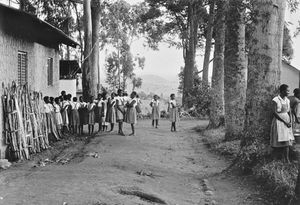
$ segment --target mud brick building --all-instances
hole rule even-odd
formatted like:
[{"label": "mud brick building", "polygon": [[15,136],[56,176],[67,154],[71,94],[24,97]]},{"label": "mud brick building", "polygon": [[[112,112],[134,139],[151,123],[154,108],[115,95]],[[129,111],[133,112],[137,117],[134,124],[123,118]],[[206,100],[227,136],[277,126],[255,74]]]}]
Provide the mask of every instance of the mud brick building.
[{"label": "mud brick building", "polygon": [[[59,71],[59,45],[62,44],[73,47],[79,45],[60,30],[30,14],[29,14],[17,9],[9,7],[0,3],[0,84],[5,83],[6,84],[15,81],[19,84],[28,83],[29,89],[41,92],[50,96],[59,96],[59,80],[60,76]],[[0,104],[0,154],[0,158],[3,158],[3,149],[1,149],[2,139],[3,141],[2,132],[2,105]],[[0,86],[0,93],[3,94],[2,86]]]}]

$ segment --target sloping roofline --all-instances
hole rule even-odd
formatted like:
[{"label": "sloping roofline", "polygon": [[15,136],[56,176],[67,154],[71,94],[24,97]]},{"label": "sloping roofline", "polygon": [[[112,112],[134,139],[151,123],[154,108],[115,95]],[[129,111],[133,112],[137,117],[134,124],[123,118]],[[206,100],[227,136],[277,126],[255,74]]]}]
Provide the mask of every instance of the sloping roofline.
[{"label": "sloping roofline", "polygon": [[56,47],[59,44],[64,44],[68,46],[75,47],[80,45],[68,36],[62,31],[57,28],[46,22],[41,20],[33,15],[25,12],[18,9],[12,8],[0,3],[0,29],[3,28],[5,32],[7,32],[13,35],[17,35],[17,36],[26,38],[32,41]]},{"label": "sloping roofline", "polygon": [[294,70],[295,70],[300,73],[300,70],[293,66],[288,62],[286,60],[282,60],[282,63],[288,66]]}]

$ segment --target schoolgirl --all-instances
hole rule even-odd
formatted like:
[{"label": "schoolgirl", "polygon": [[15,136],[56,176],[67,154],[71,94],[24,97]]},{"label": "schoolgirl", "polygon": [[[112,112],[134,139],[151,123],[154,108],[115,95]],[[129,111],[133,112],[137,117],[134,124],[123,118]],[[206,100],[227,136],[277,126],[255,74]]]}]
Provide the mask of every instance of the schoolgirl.
[{"label": "schoolgirl", "polygon": [[68,96],[66,95],[65,95],[63,100],[62,102],[61,113],[63,122],[62,129],[62,134],[65,134],[65,130],[69,131],[69,120],[68,111],[70,104],[68,100]]},{"label": "schoolgirl", "polygon": [[83,134],[83,126],[87,124],[88,118],[88,116],[87,103],[83,101],[83,97],[81,95],[79,98],[79,103],[80,105],[78,109],[79,117],[79,134]]},{"label": "schoolgirl", "polygon": [[73,134],[77,134],[77,127],[79,130],[80,123],[80,119],[78,109],[79,109],[81,105],[78,101],[77,103],[77,97],[73,97],[73,102],[71,104],[71,114],[72,118],[71,116],[72,121],[71,122]]},{"label": "schoolgirl", "polygon": [[171,132],[176,132],[176,123],[179,119],[179,116],[177,107],[175,98],[175,94],[171,94],[170,96],[170,100],[168,104],[168,109],[170,117],[171,125]]},{"label": "schoolgirl", "polygon": [[93,134],[94,132],[95,116],[95,112],[94,114],[95,106],[97,105],[95,105],[93,97],[92,98],[91,96],[90,101],[87,105],[88,113],[88,125],[89,135]]},{"label": "schoolgirl", "polygon": [[160,103],[158,99],[158,96],[156,95],[155,94],[150,104],[151,108],[152,108],[152,112],[151,116],[152,120],[152,126],[156,128],[158,128],[158,124],[160,117]]},{"label": "schoolgirl", "polygon": [[59,97],[58,97],[54,99],[54,106],[55,120],[58,133],[58,134],[60,138],[62,137],[62,133],[61,131],[63,123],[62,117],[61,114],[60,99]]},{"label": "schoolgirl", "polygon": [[111,97],[108,99],[107,106],[107,113],[106,122],[110,123],[111,127],[110,132],[113,131],[114,127],[114,125],[116,122],[116,110],[115,108],[116,104],[115,93],[111,93]]},{"label": "schoolgirl", "polygon": [[103,92],[102,97],[100,102],[101,104],[102,109],[101,112],[102,119],[101,117],[102,125],[102,131],[107,131],[108,123],[106,122],[107,110],[107,101],[108,103],[107,97],[107,93],[105,92]]},{"label": "schoolgirl", "polygon": [[119,126],[118,133],[120,135],[125,136],[123,132],[123,128],[124,114],[125,110],[124,109],[124,102],[123,91],[120,89],[118,89],[117,96],[115,97],[116,101],[116,121],[117,121]]},{"label": "schoolgirl", "polygon": [[131,124],[132,133],[128,136],[134,136],[135,134],[135,125],[137,122],[137,115],[136,108],[137,104],[136,95],[137,95],[135,91],[133,91],[130,96],[130,100],[126,103],[126,117],[125,122]]}]

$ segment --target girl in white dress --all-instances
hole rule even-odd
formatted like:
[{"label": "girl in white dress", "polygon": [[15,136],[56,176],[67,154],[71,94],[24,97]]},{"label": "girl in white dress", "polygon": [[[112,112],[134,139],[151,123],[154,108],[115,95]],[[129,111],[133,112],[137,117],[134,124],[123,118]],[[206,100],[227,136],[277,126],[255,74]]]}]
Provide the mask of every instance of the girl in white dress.
[{"label": "girl in white dress", "polygon": [[123,129],[124,114],[125,110],[124,107],[125,103],[124,102],[123,91],[120,89],[118,89],[117,97],[115,97],[116,101],[116,121],[117,121],[119,125],[119,129],[118,134],[124,136]]},{"label": "girl in white dress", "polygon": [[62,137],[61,129],[62,129],[63,122],[61,114],[61,108],[59,104],[60,104],[60,98],[58,97],[53,101],[55,101],[54,105],[55,119],[56,124],[59,136],[60,137]]},{"label": "girl in white dress", "polygon": [[270,139],[270,143],[273,148],[277,150],[282,150],[281,152],[284,158],[288,163],[289,161],[289,147],[294,139],[294,138],[292,130],[290,112],[290,102],[288,98],[287,97],[289,93],[289,89],[287,85],[284,84],[280,86],[280,94],[277,96],[273,98],[272,103],[273,101],[274,110],[273,114],[274,118],[273,118],[271,126]]},{"label": "girl in white dress", "polygon": [[130,100],[126,103],[127,110],[126,108],[126,119],[125,121],[130,124],[131,124],[132,132],[129,136],[134,136],[135,134],[135,125],[137,122],[137,115],[136,108],[137,104],[136,95],[137,95],[135,91],[133,91],[130,96]]}]

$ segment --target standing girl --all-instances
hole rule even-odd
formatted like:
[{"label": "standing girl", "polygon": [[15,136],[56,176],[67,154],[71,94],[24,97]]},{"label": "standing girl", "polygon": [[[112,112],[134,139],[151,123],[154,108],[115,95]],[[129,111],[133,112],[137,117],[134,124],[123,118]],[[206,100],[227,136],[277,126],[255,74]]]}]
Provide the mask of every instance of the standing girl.
[{"label": "standing girl", "polygon": [[72,108],[72,115],[71,113],[72,118],[72,122],[71,123],[73,131],[73,134],[77,134],[77,127],[79,130],[80,123],[80,119],[78,109],[79,109],[81,105],[78,101],[77,103],[77,97],[73,97],[73,101],[71,105],[72,105],[71,110]]},{"label": "standing girl", "polygon": [[69,105],[70,105],[68,101],[66,100],[68,99],[67,95],[65,95],[62,103],[61,111],[63,122],[62,130],[62,134],[65,134],[65,130],[66,128],[68,132],[69,130],[69,120],[68,113]]},{"label": "standing girl", "polygon": [[119,125],[119,129],[118,134],[124,136],[123,129],[124,113],[124,104],[123,91],[120,89],[118,89],[118,94],[117,92],[118,96],[116,98],[116,121],[117,121]]},{"label": "standing girl", "polygon": [[101,117],[102,109],[102,105],[101,101],[102,95],[103,94],[99,93],[97,99],[95,110],[95,123],[98,123],[98,132],[100,132],[102,127],[102,115]]},{"label": "standing girl", "polygon": [[168,104],[168,111],[170,116],[171,126],[171,132],[176,132],[176,123],[179,119],[178,111],[177,109],[175,97],[175,94],[171,94],[170,96],[170,100]]},{"label": "standing girl", "polygon": [[111,125],[110,133],[114,128],[114,124],[116,123],[116,111],[115,106],[116,104],[115,93],[111,93],[111,98],[108,99],[107,106],[107,115],[106,122],[110,123]]},{"label": "standing girl", "polygon": [[158,96],[156,95],[154,95],[153,99],[150,104],[150,105],[152,108],[152,116],[151,114],[152,120],[152,126],[158,128],[158,122],[160,118],[160,106],[159,106],[160,104],[158,100]]},{"label": "standing girl", "polygon": [[62,129],[63,122],[61,114],[60,99],[58,96],[54,101],[55,101],[54,106],[55,117],[56,125],[58,131],[59,137],[62,137],[61,129]]},{"label": "standing girl", "polygon": [[106,122],[107,110],[107,93],[105,92],[103,92],[101,101],[100,102],[102,106],[101,114],[102,118],[101,117],[102,125],[102,129],[103,131],[107,131],[108,123]]},{"label": "standing girl", "polygon": [[135,134],[135,125],[137,122],[137,115],[136,108],[137,104],[136,95],[137,95],[135,91],[133,91],[130,96],[130,100],[126,103],[127,110],[126,108],[126,119],[125,121],[130,124],[131,124],[132,133],[128,136],[134,136]]},{"label": "standing girl", "polygon": [[86,118],[87,114],[88,116],[87,103],[83,101],[83,97],[81,95],[79,98],[80,107],[78,108],[79,118],[80,125],[79,126],[79,134],[83,134],[83,126],[87,124],[87,116]]},{"label": "standing girl", "polygon": [[292,134],[292,129],[290,111],[290,102],[288,98],[287,97],[289,93],[289,89],[287,85],[283,84],[282,84],[279,89],[280,93],[279,95],[273,98],[273,115],[274,117],[271,124],[270,141],[271,147],[275,149],[275,151],[280,152],[285,160],[289,163],[289,147],[294,139],[293,132]]},{"label": "standing girl", "polygon": [[90,99],[90,101],[87,106],[88,112],[88,125],[89,135],[93,134],[94,130],[95,118],[95,112],[94,114],[95,104],[92,96]]}]

